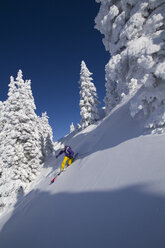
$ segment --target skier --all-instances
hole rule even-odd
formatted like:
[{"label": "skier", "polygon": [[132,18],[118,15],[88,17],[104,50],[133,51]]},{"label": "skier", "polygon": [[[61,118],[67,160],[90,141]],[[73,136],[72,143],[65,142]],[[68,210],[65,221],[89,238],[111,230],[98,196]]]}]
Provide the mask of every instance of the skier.
[{"label": "skier", "polygon": [[65,156],[63,161],[61,165],[61,171],[63,170],[67,161],[68,161],[68,167],[73,161],[74,156],[73,158],[74,154],[74,152],[72,150],[70,146],[64,146],[62,150],[60,151],[58,155],[56,155],[56,159],[57,158],[62,154],[65,153]]}]

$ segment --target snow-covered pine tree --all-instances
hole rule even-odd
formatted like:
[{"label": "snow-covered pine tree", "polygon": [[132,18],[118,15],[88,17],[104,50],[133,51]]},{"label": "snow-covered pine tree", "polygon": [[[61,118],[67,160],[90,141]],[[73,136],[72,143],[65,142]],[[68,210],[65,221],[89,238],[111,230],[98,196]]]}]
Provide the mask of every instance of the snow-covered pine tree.
[{"label": "snow-covered pine tree", "polygon": [[107,64],[105,68],[106,74],[105,78],[106,80],[106,85],[105,83],[106,91],[106,95],[104,99],[105,105],[105,110],[106,114],[110,113],[110,112],[120,101],[120,97],[118,93],[117,84],[116,82],[112,82],[110,77],[109,74],[109,67],[108,65],[110,64]]},{"label": "snow-covered pine tree", "polygon": [[89,71],[84,61],[81,62],[80,81],[79,80],[80,88],[80,101],[79,105],[81,110],[80,114],[82,118],[81,120],[81,124],[82,128],[83,129],[92,124],[99,119],[99,115],[98,106],[99,103],[97,94],[96,89],[93,82],[91,81],[93,80],[91,77],[92,73]]},{"label": "snow-covered pine tree", "polygon": [[75,128],[73,122],[72,122],[70,126],[70,133],[74,132],[75,130]]},{"label": "snow-covered pine tree", "polygon": [[4,116],[6,120],[3,130],[3,134],[5,137],[3,141],[2,154],[1,158],[3,165],[1,181],[2,183],[1,192],[2,200],[4,204],[13,204],[16,199],[20,187],[26,188],[30,182],[34,179],[37,173],[41,167],[41,159],[42,155],[39,137],[39,132],[37,126],[37,116],[34,111],[35,107],[34,101],[31,90],[31,84],[30,80],[24,81],[22,76],[22,72],[23,71],[19,70],[16,80],[15,82],[13,76],[10,79],[8,98],[5,103],[4,110]]},{"label": "snow-covered pine tree", "polygon": [[3,162],[1,158],[2,154],[3,145],[4,135],[3,130],[5,122],[4,115],[4,104],[1,100],[0,103],[0,212],[3,209],[4,205],[2,198],[1,190],[3,183],[2,177],[3,169]]},{"label": "snow-covered pine tree", "polygon": [[4,125],[5,121],[4,116],[4,104],[1,100],[0,102],[0,134],[2,132]]},{"label": "snow-covered pine tree", "polygon": [[53,136],[53,134],[51,126],[49,124],[49,120],[48,122],[49,117],[48,117],[46,112],[42,113],[42,118],[38,117],[38,122],[40,133],[40,137],[42,149],[42,152],[44,156],[44,158],[45,160],[47,156],[48,157],[54,154]]},{"label": "snow-covered pine tree", "polygon": [[[0,103],[0,158],[1,160],[2,149],[3,145],[4,135],[3,131],[5,123],[4,110],[4,104],[1,100]],[[1,169],[1,164],[2,164],[0,161],[0,167]]]},{"label": "snow-covered pine tree", "polygon": [[76,132],[79,132],[81,128],[81,125],[78,123],[76,126]]},{"label": "snow-covered pine tree", "polygon": [[[95,17],[96,28],[105,36],[103,40],[106,50],[110,52],[111,58],[106,67],[106,73],[108,72],[107,88],[111,88],[108,84],[112,84],[112,92],[114,82],[117,82],[117,99],[120,101],[122,97],[128,94],[135,95],[132,99],[130,110],[132,116],[134,117],[137,113],[142,112],[147,118],[146,127],[155,128],[159,128],[160,132],[164,130],[165,122],[165,50],[164,34],[165,20],[164,16],[165,8],[165,4],[164,0],[118,0],[114,1],[110,0],[95,0],[101,3],[99,12],[96,18]],[[107,96],[106,101],[113,99]]]}]

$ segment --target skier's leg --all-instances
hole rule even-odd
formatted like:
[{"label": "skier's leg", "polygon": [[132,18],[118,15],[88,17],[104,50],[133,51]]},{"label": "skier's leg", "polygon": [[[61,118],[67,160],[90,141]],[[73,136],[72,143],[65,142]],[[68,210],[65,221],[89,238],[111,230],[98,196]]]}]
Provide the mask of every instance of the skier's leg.
[{"label": "skier's leg", "polygon": [[70,159],[69,159],[68,163],[68,167],[73,161],[73,158],[72,158]]},{"label": "skier's leg", "polygon": [[63,161],[61,165],[61,170],[63,170],[67,161],[69,158],[66,156],[65,156]]}]

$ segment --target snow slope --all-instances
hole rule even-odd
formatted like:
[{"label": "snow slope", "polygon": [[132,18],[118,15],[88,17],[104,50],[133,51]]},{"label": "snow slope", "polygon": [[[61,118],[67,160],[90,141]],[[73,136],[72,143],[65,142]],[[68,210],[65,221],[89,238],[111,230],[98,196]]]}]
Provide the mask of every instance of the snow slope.
[{"label": "snow slope", "polygon": [[43,248],[47,247],[70,248],[79,248],[90,247],[101,248],[165,248],[165,154],[164,150],[165,144],[165,135],[145,135],[138,120],[133,120],[130,116],[128,107],[129,102],[117,107],[107,118],[95,125],[91,126],[76,135],[71,134],[64,138],[66,144],[69,144],[75,151],[80,153],[80,157],[51,185],[48,184],[55,174],[55,170],[59,167],[63,157],[49,161],[48,166],[41,175],[36,184],[22,202],[18,202],[13,211],[2,217],[0,221],[0,248],[17,248],[21,247],[30,248]]}]

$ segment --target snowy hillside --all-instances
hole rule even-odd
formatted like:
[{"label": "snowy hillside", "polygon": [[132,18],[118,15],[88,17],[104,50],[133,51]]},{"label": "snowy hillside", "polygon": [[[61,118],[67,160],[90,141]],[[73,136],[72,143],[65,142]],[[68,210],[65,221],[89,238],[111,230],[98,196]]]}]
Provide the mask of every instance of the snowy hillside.
[{"label": "snowy hillside", "polygon": [[165,134],[153,135],[146,134],[142,128],[143,124],[130,117],[129,110],[129,102],[117,107],[102,121],[95,125],[90,126],[74,136],[71,134],[65,138],[65,142],[71,146],[75,152],[79,152],[80,156],[66,171],[61,174],[53,184],[49,185],[50,181],[54,176],[62,161],[62,155],[57,161],[54,157],[48,164],[48,168],[44,170],[33,189],[29,193],[22,202],[18,202],[13,211],[2,217],[0,223],[0,248],[17,248],[21,247],[30,248],[44,247],[73,248],[96,247],[113,248],[165,248],[165,242],[165,155],[164,151],[165,143]]}]

